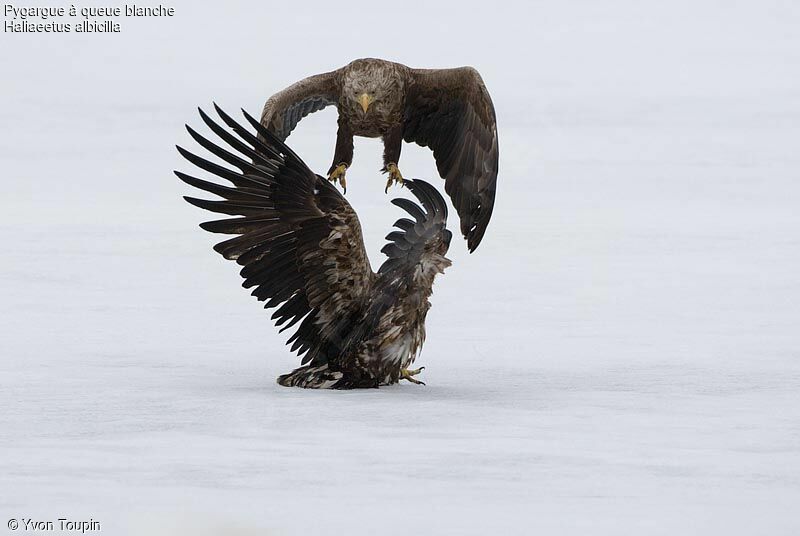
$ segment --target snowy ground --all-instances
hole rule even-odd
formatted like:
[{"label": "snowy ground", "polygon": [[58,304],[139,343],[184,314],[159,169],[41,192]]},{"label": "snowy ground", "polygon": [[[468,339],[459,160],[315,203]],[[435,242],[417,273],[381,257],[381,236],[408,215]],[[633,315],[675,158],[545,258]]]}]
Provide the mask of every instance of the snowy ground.
[{"label": "snowy ground", "polygon": [[[122,34],[82,36],[1,35],[0,146],[2,165],[0,296],[0,518],[95,518],[107,534],[772,534],[800,534],[800,152],[799,8],[791,2],[539,2],[527,9],[406,3],[406,11],[347,13],[345,27],[332,26],[343,14],[332,7],[179,4],[174,20],[126,21]],[[297,365],[257,303],[240,287],[236,267],[210,251],[215,238],[195,226],[205,215],[179,199],[187,190],[170,173],[182,164],[172,145],[191,143],[181,124],[200,124],[193,107],[213,101],[258,112],[266,96],[295,79],[365,55],[386,57],[417,66],[475,65],[483,74],[499,110],[501,153],[498,203],[484,243],[473,256],[454,238],[451,254],[455,265],[437,282],[423,355],[425,387],[406,385],[366,392],[313,392],[278,388],[273,378]],[[380,263],[382,238],[400,213],[382,193],[379,142],[358,139],[348,195],[361,216],[373,265]],[[334,111],[306,119],[289,141],[318,171],[326,170],[333,149]],[[405,146],[401,169],[408,175],[435,179],[432,156],[426,150]]]}]

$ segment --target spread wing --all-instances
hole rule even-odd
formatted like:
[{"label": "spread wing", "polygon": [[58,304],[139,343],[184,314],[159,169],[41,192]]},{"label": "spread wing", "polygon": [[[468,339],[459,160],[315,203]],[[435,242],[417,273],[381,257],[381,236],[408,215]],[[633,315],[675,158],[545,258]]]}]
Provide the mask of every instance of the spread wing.
[{"label": "spread wing", "polygon": [[336,71],[326,73],[312,76],[299,81],[269,98],[262,111],[261,124],[274,133],[281,141],[285,140],[296,126],[300,120],[311,113],[321,110],[330,105],[336,104],[339,96],[339,90]]},{"label": "spread wing", "polygon": [[474,251],[481,242],[492,213],[495,198],[499,153],[495,111],[489,94],[478,72],[470,67],[450,69],[411,69],[404,116],[404,139],[432,149],[440,176],[446,180],[445,187],[461,220],[461,231],[467,240],[469,250]]},{"label": "spread wing", "polygon": [[265,308],[278,307],[272,316],[282,331],[300,322],[299,327],[288,341],[306,363],[334,362],[352,342],[353,327],[366,307],[374,277],[364,248],[361,228],[354,210],[334,186],[312,172],[300,158],[246,112],[245,116],[262,140],[217,108],[219,115],[238,137],[215,122],[201,110],[200,115],[207,126],[224,142],[225,148],[216,145],[187,125],[190,135],[205,149],[237,170],[222,166],[199,157],[180,147],[179,152],[196,166],[232,184],[227,186],[207,181],[176,171],[178,177],[190,185],[219,196],[222,200],[207,200],[185,197],[188,202],[203,209],[236,217],[206,222],[200,226],[210,232],[236,235],[214,246],[216,251],[242,266],[243,286],[261,301],[266,301]]},{"label": "spread wing", "polygon": [[401,198],[393,199],[392,203],[402,208],[415,219],[401,218],[394,225],[401,230],[389,233],[386,238],[389,242],[380,250],[389,257],[379,269],[380,275],[397,270],[405,274],[412,274],[418,269],[432,273],[443,271],[451,262],[444,257],[453,234],[446,229],[447,209],[445,200],[433,186],[419,179],[414,180],[406,179],[404,183],[422,204],[422,208],[411,200]]}]

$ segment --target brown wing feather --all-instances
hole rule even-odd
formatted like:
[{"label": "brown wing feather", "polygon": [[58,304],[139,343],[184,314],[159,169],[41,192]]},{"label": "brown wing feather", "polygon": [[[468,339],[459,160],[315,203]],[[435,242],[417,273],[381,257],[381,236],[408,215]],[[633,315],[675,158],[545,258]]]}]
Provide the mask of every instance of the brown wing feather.
[{"label": "brown wing feather", "polygon": [[395,205],[404,209],[414,220],[402,218],[395,223],[399,231],[393,231],[386,236],[388,242],[381,250],[388,258],[379,269],[379,275],[399,270],[412,275],[418,268],[436,266],[442,269],[450,265],[450,261],[444,257],[444,252],[449,246],[452,233],[446,229],[447,206],[443,197],[432,185],[420,179],[405,179],[404,184],[422,204],[422,208],[408,199],[400,198],[390,201]]},{"label": "brown wing feather", "polygon": [[261,119],[261,124],[274,133],[282,142],[286,139],[302,118],[312,113],[323,109],[338,102],[339,90],[337,79],[338,70],[312,76],[299,81],[270,97],[263,108]]},{"label": "brown wing feather", "polygon": [[478,72],[470,66],[452,69],[411,69],[404,116],[404,140],[432,148],[440,176],[445,180],[445,187],[461,220],[461,231],[467,240],[469,250],[473,252],[481,242],[492,213],[495,197],[499,155],[495,110],[488,92]]},{"label": "brown wing feather", "polygon": [[[219,185],[176,172],[184,182],[224,198],[213,201],[186,197],[190,203],[216,213],[239,216],[205,223],[201,226],[208,231],[238,235],[215,246],[215,250],[242,266],[243,287],[253,288],[252,294],[265,303],[267,308],[280,306],[272,317],[283,330],[301,322],[290,341],[293,350],[304,356],[303,362],[333,363],[353,341],[354,327],[366,308],[375,275],[370,266],[364,246],[360,224],[354,210],[334,186],[314,173],[287,147],[250,116],[246,116],[263,139],[259,139],[217,108],[222,119],[242,139],[236,138],[201,112],[204,121],[229,147],[219,147],[189,128],[193,138],[215,155],[239,168],[239,172],[220,166],[180,148],[181,154],[199,167],[232,183],[232,187]],[[242,157],[253,155],[257,155],[252,163]],[[236,149],[241,157],[229,152],[230,147]]]}]

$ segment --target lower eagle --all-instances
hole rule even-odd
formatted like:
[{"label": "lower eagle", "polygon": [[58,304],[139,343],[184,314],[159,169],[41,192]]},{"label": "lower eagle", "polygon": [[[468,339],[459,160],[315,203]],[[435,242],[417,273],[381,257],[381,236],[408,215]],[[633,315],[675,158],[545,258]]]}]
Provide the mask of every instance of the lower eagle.
[{"label": "lower eagle", "polygon": [[287,342],[302,358],[301,367],[278,378],[279,385],[334,389],[371,388],[398,383],[402,379],[421,384],[415,377],[422,369],[410,369],[425,339],[425,322],[434,278],[452,263],[445,257],[453,234],[446,228],[447,210],[445,200],[433,186],[421,180],[405,180],[406,185],[422,206],[402,197],[391,201],[414,218],[399,218],[382,251],[389,258],[373,273],[365,250],[360,223],[352,206],[327,179],[314,173],[291,149],[250,115],[243,112],[255,133],[238,123],[215,105],[217,112],[229,131],[200,110],[202,120],[228,147],[216,145],[187,125],[188,132],[198,144],[235,169],[211,162],[178,146],[178,151],[194,165],[229,182],[232,186],[217,184],[176,171],[176,175],[187,184],[221,197],[220,201],[184,197],[191,204],[210,211],[236,217],[202,223],[206,231],[236,235],[214,246],[215,251],[242,266],[243,286],[268,308],[277,308],[271,317],[282,331],[299,325]]}]

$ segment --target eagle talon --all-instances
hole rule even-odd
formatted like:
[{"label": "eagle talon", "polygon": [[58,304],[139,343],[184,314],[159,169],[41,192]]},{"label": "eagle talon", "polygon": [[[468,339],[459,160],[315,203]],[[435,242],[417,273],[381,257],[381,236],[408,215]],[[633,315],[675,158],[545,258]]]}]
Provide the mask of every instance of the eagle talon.
[{"label": "eagle talon", "polygon": [[399,183],[402,188],[404,181],[403,176],[395,163],[388,163],[384,171],[389,173],[389,178],[386,185],[385,193],[388,193],[388,189],[395,183]]},{"label": "eagle talon", "polygon": [[345,175],[348,167],[346,163],[341,163],[329,174],[328,180],[334,183],[334,184],[338,181],[341,185],[345,194],[347,189]]},{"label": "eagle talon", "polygon": [[412,383],[419,385],[427,385],[421,381],[412,377],[423,371],[425,368],[424,366],[417,369],[409,369],[401,368],[400,373],[400,380],[404,379]]}]

